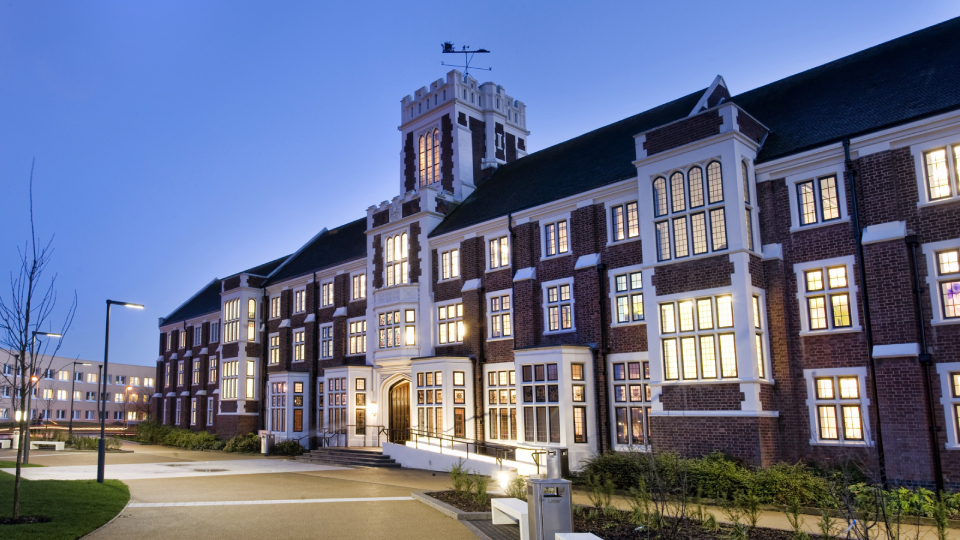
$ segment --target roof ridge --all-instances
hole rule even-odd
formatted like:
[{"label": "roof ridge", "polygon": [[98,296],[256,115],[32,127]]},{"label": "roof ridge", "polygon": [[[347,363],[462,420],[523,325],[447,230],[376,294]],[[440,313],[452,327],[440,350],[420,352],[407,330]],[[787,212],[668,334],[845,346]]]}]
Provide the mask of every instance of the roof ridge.
[{"label": "roof ridge", "polygon": [[268,279],[271,277],[284,267],[297,256],[309,245],[316,241],[321,236],[328,232],[327,226],[315,235],[292,254],[288,256],[284,262],[279,265],[265,277]]},{"label": "roof ridge", "polygon": [[160,326],[164,325],[168,319],[178,311],[184,307],[206,290],[214,283],[220,281],[220,279],[215,277],[214,279],[209,282],[196,292],[190,297],[176,308],[169,313],[166,317],[160,317]]}]

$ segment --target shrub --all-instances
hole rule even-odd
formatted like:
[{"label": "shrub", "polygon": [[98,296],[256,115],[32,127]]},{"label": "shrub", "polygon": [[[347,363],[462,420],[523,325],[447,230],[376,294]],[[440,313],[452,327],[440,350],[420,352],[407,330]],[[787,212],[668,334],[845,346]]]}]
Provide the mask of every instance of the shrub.
[{"label": "shrub", "polygon": [[525,501],[527,500],[527,492],[526,479],[521,476],[517,476],[510,481],[506,488],[505,493],[507,497],[519,499]]},{"label": "shrub", "polygon": [[260,452],[260,440],[258,435],[253,433],[244,435],[238,435],[227,441],[223,449],[225,452],[248,453]]},{"label": "shrub", "polygon": [[298,456],[303,454],[305,450],[297,441],[291,440],[284,440],[274,445],[272,454],[290,456]]},{"label": "shrub", "polygon": [[142,443],[172,446],[189,450],[218,450],[223,448],[223,443],[213,434],[203,431],[196,431],[174,428],[162,425],[152,421],[145,421],[137,425],[135,440]]},{"label": "shrub", "polygon": [[456,464],[452,465],[448,471],[452,484],[453,491],[458,494],[462,494],[470,491],[472,483],[468,470],[465,466],[462,457]]}]

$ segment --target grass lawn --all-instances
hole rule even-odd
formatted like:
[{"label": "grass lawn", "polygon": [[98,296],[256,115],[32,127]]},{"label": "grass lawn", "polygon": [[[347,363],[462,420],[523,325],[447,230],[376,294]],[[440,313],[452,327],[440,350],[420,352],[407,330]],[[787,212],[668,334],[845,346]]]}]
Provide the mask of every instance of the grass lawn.
[{"label": "grass lawn", "polygon": [[[66,539],[73,540],[89,533],[101,526],[118,514],[128,502],[130,495],[126,485],[116,480],[107,480],[102,485],[93,480],[62,481],[58,480],[29,481],[24,479],[21,483],[21,516],[45,516],[51,518],[51,522],[20,525],[0,525],[0,538],[7,540],[32,539]],[[10,518],[12,513],[14,475],[0,472],[0,518]],[[6,462],[0,462],[0,467],[5,466]]]},{"label": "grass lawn", "polygon": [[[5,468],[16,468],[16,461],[8,461],[0,460],[0,469]],[[42,467],[42,465],[36,464],[21,464],[21,467]]]}]

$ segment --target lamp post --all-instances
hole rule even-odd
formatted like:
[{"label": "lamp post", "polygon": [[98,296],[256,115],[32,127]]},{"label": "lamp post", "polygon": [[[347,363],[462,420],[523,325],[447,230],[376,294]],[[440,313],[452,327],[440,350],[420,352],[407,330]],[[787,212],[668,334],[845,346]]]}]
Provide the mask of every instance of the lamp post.
[{"label": "lamp post", "polygon": [[28,369],[30,372],[30,379],[31,385],[27,388],[26,409],[25,414],[27,421],[26,429],[24,436],[23,463],[29,463],[29,454],[30,446],[29,442],[30,436],[30,428],[31,420],[30,415],[32,395],[32,391],[39,379],[35,372],[36,356],[36,345],[37,335],[42,336],[60,338],[63,334],[36,331],[32,331],[31,356],[31,361]]},{"label": "lamp post", "polygon": [[70,416],[68,432],[68,438],[72,436],[72,428],[74,412],[74,406],[75,396],[74,396],[76,377],[76,365],[91,366],[92,364],[88,362],[80,362],[76,361],[71,364],[73,364],[73,370],[71,388],[71,399]]},{"label": "lamp post", "polygon": [[101,377],[102,391],[98,401],[101,403],[100,420],[101,426],[100,437],[98,447],[98,459],[97,482],[102,484],[104,480],[105,452],[105,415],[106,405],[105,401],[106,391],[106,378],[108,375],[108,361],[109,341],[110,319],[112,305],[118,305],[138,309],[143,309],[144,305],[114,301],[109,299],[105,301],[107,305],[105,339],[105,347],[103,367],[103,372]]}]

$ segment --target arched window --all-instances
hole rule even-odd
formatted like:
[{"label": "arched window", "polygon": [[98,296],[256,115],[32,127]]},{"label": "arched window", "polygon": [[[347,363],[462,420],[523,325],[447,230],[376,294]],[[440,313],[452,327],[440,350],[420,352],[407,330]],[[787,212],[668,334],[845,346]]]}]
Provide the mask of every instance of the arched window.
[{"label": "arched window", "polygon": [[654,198],[655,206],[655,214],[657,217],[662,216],[667,214],[666,178],[662,177],[657,177],[653,183]]},{"label": "arched window", "polygon": [[684,179],[682,172],[679,171],[672,174],[670,178],[671,186],[672,210],[674,212],[678,212],[685,209]]},{"label": "arched window", "polygon": [[744,192],[744,200],[748,205],[750,202],[750,195],[748,175],[748,166],[745,160],[741,162],[742,167],[742,171]]},{"label": "arched window", "polygon": [[690,203],[691,208],[696,208],[704,205],[702,169],[699,167],[693,167],[688,172],[689,191]]},{"label": "arched window", "polygon": [[386,286],[390,286],[407,283],[409,266],[408,259],[408,236],[405,231],[404,233],[385,238],[386,264],[385,275],[386,281]]},{"label": "arched window", "polygon": [[709,203],[714,203],[723,201],[723,190],[722,183],[721,166],[719,162],[715,161],[707,165],[708,187],[708,191]]},{"label": "arched window", "polygon": [[420,136],[419,141],[419,161],[420,171],[419,175],[421,187],[439,181],[439,129],[434,129]]}]

